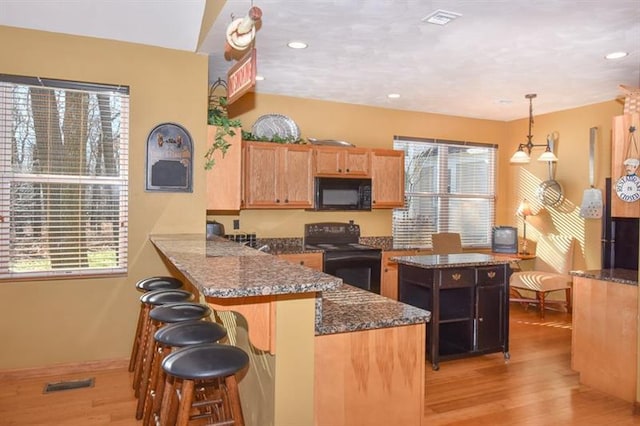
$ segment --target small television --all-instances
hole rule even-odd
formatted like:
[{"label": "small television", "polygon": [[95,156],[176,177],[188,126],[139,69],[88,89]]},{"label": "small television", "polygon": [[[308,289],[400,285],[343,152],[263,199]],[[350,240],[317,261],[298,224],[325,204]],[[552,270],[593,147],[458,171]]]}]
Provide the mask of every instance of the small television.
[{"label": "small television", "polygon": [[492,252],[497,253],[503,253],[514,254],[518,253],[518,232],[516,227],[506,226],[497,226],[492,228]]}]

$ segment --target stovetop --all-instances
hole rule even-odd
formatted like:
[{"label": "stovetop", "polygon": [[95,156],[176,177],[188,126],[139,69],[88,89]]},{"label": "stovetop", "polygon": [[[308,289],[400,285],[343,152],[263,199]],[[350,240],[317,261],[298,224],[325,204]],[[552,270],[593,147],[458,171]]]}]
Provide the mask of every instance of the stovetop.
[{"label": "stovetop", "polygon": [[339,243],[335,244],[327,243],[320,243],[316,244],[305,244],[305,248],[311,250],[319,250],[335,252],[346,251],[379,251],[380,249],[373,247],[356,243]]},{"label": "stovetop", "polygon": [[326,252],[365,251],[380,251],[377,248],[365,245],[359,243],[360,233],[360,227],[351,221],[347,223],[330,222],[306,224],[305,229],[304,245],[306,249],[322,250]]}]

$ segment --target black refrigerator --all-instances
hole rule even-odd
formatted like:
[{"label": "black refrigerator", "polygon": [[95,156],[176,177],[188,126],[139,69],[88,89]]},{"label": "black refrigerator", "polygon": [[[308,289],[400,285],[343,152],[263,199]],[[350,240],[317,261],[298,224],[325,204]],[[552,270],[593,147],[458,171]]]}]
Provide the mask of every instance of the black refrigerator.
[{"label": "black refrigerator", "polygon": [[605,199],[602,225],[602,269],[617,268],[634,270],[638,270],[638,260],[639,218],[633,218],[611,217],[611,199],[612,195],[611,178],[607,178],[605,184]]}]

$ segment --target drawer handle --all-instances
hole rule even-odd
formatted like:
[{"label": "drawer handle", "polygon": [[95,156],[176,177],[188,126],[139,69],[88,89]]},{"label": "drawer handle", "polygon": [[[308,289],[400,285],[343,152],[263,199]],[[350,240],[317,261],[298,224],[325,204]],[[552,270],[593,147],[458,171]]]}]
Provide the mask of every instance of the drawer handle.
[{"label": "drawer handle", "polygon": [[488,272],[487,275],[490,278],[494,278],[496,276],[496,272],[494,271],[490,271],[492,272]]},{"label": "drawer handle", "polygon": [[452,276],[451,276],[453,280],[457,281],[461,279],[462,275],[459,273],[454,273],[456,274],[452,274]]}]

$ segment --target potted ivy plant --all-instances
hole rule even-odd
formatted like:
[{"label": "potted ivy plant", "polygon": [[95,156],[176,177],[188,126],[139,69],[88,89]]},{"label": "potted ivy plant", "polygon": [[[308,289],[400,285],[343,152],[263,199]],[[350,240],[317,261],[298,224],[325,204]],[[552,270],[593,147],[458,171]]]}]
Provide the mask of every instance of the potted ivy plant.
[{"label": "potted ivy plant", "polygon": [[236,129],[242,127],[241,121],[237,119],[229,119],[227,111],[227,101],[226,97],[219,97],[218,102],[210,106],[208,112],[208,124],[216,127],[215,137],[212,143],[208,148],[205,154],[205,169],[210,170],[215,164],[214,154],[218,149],[224,157],[231,145],[227,141],[227,137],[232,137],[236,135]]}]

